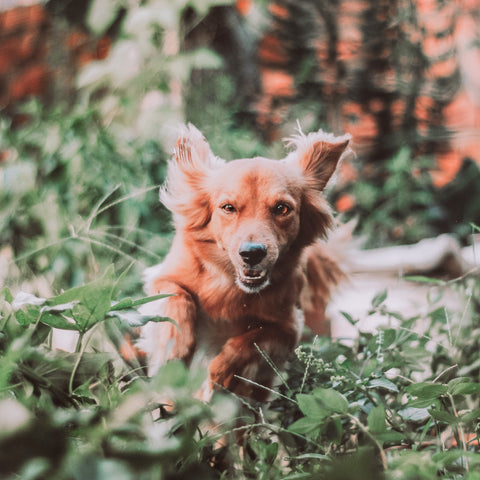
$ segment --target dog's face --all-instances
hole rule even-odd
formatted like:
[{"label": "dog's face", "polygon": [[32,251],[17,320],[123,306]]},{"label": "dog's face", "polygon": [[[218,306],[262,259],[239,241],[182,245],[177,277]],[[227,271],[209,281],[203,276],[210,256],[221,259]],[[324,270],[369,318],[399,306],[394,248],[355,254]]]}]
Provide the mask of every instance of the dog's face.
[{"label": "dog's face", "polygon": [[209,180],[211,195],[211,218],[208,228],[220,249],[226,253],[235,271],[237,285],[246,292],[257,292],[269,284],[271,274],[279,259],[287,254],[298,235],[300,227],[301,191],[297,172],[288,165],[271,160],[259,159],[239,160],[228,163],[214,173]]},{"label": "dog's face", "polygon": [[214,263],[224,265],[225,271],[234,276],[237,286],[247,293],[256,293],[268,286],[275,274],[281,270],[281,265],[292,259],[296,260],[302,249],[318,237],[324,236],[332,222],[330,211],[321,193],[335,169],[340,158],[347,148],[348,137],[335,138],[322,132],[298,137],[291,142],[298,148],[283,160],[279,161],[262,158],[236,160],[226,163],[213,156],[208,145],[199,132],[190,125],[180,137],[177,143],[174,162],[170,166],[166,186],[162,194],[162,200],[173,211],[176,226],[199,242],[216,246]]}]

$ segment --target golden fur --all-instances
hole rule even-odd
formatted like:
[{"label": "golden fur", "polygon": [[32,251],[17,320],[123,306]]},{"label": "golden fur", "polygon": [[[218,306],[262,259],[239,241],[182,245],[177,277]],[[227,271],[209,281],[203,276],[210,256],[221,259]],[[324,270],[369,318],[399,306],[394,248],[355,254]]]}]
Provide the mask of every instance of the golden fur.
[{"label": "golden fur", "polygon": [[209,362],[209,388],[224,387],[240,394],[264,401],[267,392],[242,378],[269,387],[274,377],[274,371],[265,363],[265,355],[280,368],[299,340],[304,319],[317,331],[325,330],[324,310],[332,287],[342,274],[339,268],[326,254],[319,239],[325,238],[333,222],[329,207],[321,194],[341,158],[348,150],[349,136],[335,137],[322,131],[305,135],[301,134],[291,139],[292,152],[281,161],[263,158],[243,159],[226,162],[214,156],[207,142],[196,128],[191,125],[183,127],[160,199],[173,213],[176,232],[171,249],[163,263],[149,271],[148,294],[171,293],[175,296],[149,304],[146,309],[151,313],[174,318],[180,329],[168,323],[149,323],[143,329],[140,347],[148,354],[150,374],[154,374],[167,358],[177,358],[191,364],[201,357]]}]

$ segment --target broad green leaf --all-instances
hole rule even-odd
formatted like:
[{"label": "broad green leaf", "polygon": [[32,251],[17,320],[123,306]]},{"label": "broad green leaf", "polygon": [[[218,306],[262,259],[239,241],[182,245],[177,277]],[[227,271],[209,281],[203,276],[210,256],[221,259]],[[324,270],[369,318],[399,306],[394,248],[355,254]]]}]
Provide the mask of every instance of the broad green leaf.
[{"label": "broad green leaf", "polygon": [[420,383],[412,384],[406,387],[405,391],[411,395],[419,398],[420,399],[435,399],[447,393],[448,389],[446,385],[434,383],[426,382],[422,382]]},{"label": "broad green leaf", "polygon": [[40,316],[40,308],[32,306],[28,306],[25,308],[19,310],[15,312],[15,317],[19,324],[25,327],[34,323],[36,323]]},{"label": "broad green leaf", "polygon": [[458,419],[455,415],[450,413],[443,410],[433,409],[429,409],[429,411],[432,417],[437,420],[440,421],[444,422],[451,425],[456,425],[454,424],[458,423]]},{"label": "broad green leaf", "polygon": [[308,417],[304,417],[291,424],[288,428],[288,430],[299,434],[311,434],[319,429],[319,424]]},{"label": "broad green leaf", "polygon": [[439,402],[438,398],[432,398],[428,397],[426,398],[417,398],[410,401],[408,403],[410,407],[418,408],[422,409],[425,408],[429,408],[435,405]]},{"label": "broad green leaf", "polygon": [[430,417],[430,412],[425,408],[408,407],[403,409],[398,412],[402,419],[409,421],[416,422],[422,422]]},{"label": "broad green leaf", "polygon": [[378,405],[371,410],[368,415],[367,420],[367,424],[370,431],[375,434],[380,433],[384,433],[386,430],[386,417],[385,410],[383,405]]},{"label": "broad green leaf", "polygon": [[447,384],[448,392],[452,395],[468,395],[478,393],[480,392],[480,384],[472,382],[471,379],[465,377],[461,377],[452,380]]},{"label": "broad green leaf", "polygon": [[328,409],[323,408],[316,397],[312,394],[297,394],[296,399],[300,409],[305,416],[310,417],[310,419],[320,420],[326,417],[329,413]]},{"label": "broad green leaf", "polygon": [[40,318],[40,322],[51,327],[66,330],[78,330],[78,327],[76,323],[74,323],[72,319],[65,316],[61,314],[53,314],[46,312],[41,315],[41,320]]},{"label": "broad green leaf", "polygon": [[345,397],[334,389],[328,389],[318,388],[313,391],[315,397],[325,408],[331,412],[340,413],[346,413],[348,410],[348,402]]},{"label": "broad green leaf", "polygon": [[373,379],[368,383],[367,387],[370,388],[380,388],[389,391],[398,393],[399,391],[397,387],[394,383],[389,380],[385,378],[379,378],[377,379]]}]

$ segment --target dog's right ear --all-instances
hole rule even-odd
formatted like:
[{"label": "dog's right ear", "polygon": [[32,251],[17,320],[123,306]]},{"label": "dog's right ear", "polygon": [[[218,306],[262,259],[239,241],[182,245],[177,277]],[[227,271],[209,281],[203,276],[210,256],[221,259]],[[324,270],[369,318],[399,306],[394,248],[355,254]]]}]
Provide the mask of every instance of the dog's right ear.
[{"label": "dog's right ear", "polygon": [[160,199],[164,205],[172,211],[176,223],[180,226],[185,226],[193,230],[201,229],[209,222],[211,214],[210,204],[206,181],[211,172],[224,162],[218,158],[214,156],[208,143],[200,131],[191,124],[181,127],[175,147],[173,159],[169,162],[167,178],[160,194]]},{"label": "dog's right ear", "polygon": [[207,168],[214,162],[215,158],[208,143],[202,133],[195,127],[191,124],[181,126],[174,150],[174,159],[179,169],[183,171],[186,176],[195,176],[195,173],[200,173]]}]

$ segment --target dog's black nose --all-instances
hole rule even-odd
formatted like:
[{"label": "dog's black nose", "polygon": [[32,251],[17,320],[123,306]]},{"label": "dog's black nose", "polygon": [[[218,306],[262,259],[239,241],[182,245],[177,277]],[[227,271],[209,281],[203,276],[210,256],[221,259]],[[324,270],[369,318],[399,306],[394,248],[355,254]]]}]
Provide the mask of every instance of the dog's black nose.
[{"label": "dog's black nose", "polygon": [[267,248],[263,243],[246,242],[241,244],[239,249],[239,253],[242,258],[246,264],[250,266],[254,266],[260,263],[265,257],[267,253]]}]

